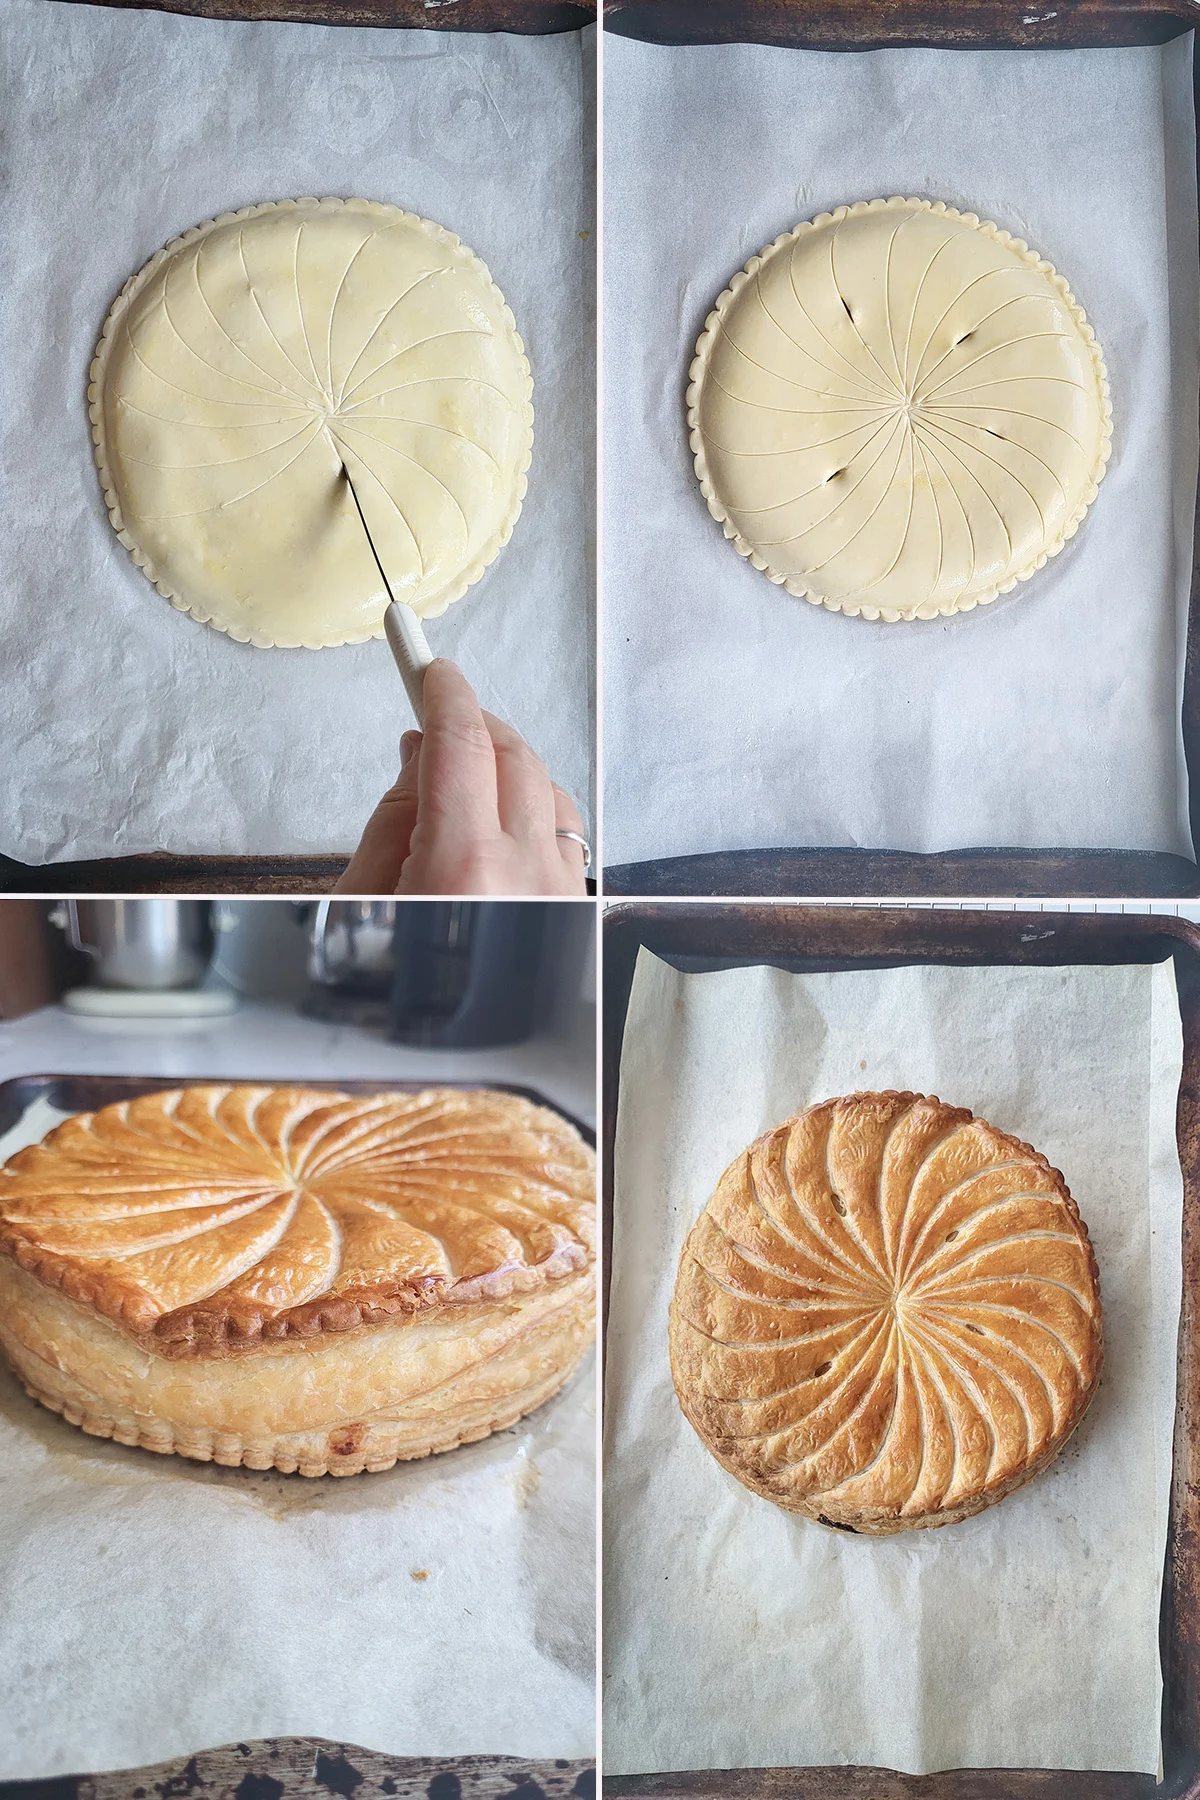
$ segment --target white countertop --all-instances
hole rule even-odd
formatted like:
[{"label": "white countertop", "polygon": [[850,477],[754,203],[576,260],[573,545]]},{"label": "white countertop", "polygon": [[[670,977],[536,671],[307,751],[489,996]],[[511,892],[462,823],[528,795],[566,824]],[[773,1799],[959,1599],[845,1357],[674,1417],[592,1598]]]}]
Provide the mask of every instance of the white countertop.
[{"label": "white countertop", "polygon": [[176,1076],[186,1079],[289,1080],[390,1079],[502,1081],[532,1087],[591,1126],[597,1113],[594,1056],[557,1038],[537,1037],[523,1044],[488,1050],[445,1051],[391,1044],[377,1031],[307,1019],[287,1005],[246,1001],[234,1015],[194,1022],[81,1019],[54,1005],[17,1020],[0,1022],[0,1081],[24,1075],[55,1072]]}]

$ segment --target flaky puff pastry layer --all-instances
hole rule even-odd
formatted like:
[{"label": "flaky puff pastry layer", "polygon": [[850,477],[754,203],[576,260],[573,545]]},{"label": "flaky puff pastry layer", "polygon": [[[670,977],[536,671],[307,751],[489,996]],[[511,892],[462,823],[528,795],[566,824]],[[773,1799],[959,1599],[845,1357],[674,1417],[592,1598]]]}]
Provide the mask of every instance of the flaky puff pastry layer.
[{"label": "flaky puff pastry layer", "polygon": [[912,1093],[862,1093],[823,1102],[762,1136],[728,1168],[684,1245],[670,1316],[670,1363],[681,1408],[717,1461],[753,1492],[826,1524],[875,1535],[940,1525],[980,1512],[1048,1466],[1078,1424],[1100,1380],[1102,1345],[1098,1274],[1088,1234],[1062,1176],[1040,1154],[962,1109]]},{"label": "flaky puff pastry layer", "polygon": [[376,1469],[488,1435],[543,1402],[567,1379],[594,1332],[593,1155],[561,1117],[506,1093],[432,1089],[416,1095],[355,1097],[294,1088],[202,1087],[151,1095],[70,1120],[0,1169],[0,1343],[31,1394],[89,1432],[165,1452],[315,1475]]}]

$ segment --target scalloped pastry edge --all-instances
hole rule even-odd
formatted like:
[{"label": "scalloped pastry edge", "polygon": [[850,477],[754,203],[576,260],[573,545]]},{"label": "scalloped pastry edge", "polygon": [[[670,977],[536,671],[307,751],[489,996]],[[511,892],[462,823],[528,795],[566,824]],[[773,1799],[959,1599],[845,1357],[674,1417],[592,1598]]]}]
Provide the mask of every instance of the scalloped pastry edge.
[{"label": "scalloped pastry edge", "polygon": [[[594,1288],[582,1282],[549,1313],[532,1319],[494,1356],[467,1367],[449,1381],[371,1412],[347,1408],[337,1373],[326,1374],[327,1422],[294,1430],[272,1428],[264,1412],[261,1430],[231,1429],[216,1421],[224,1396],[211,1393],[190,1419],[135,1409],[119,1392],[125,1385],[120,1371],[104,1362],[102,1342],[96,1375],[63,1361],[54,1341],[52,1312],[19,1335],[0,1326],[0,1352],[31,1399],[89,1435],[158,1453],[229,1466],[314,1476],[382,1472],[397,1463],[439,1454],[507,1429],[554,1397],[575,1374],[594,1337]],[[407,1406],[420,1406],[444,1387],[449,1402],[438,1417],[405,1416]],[[521,1384],[504,1386],[501,1371],[507,1368],[529,1375]],[[457,1383],[477,1391],[465,1398],[452,1394]],[[39,1327],[47,1332],[44,1355],[39,1346]],[[88,1383],[108,1379],[107,1393]]]},{"label": "scalloped pastry edge", "polygon": [[[1096,497],[1111,454],[1112,422],[1111,395],[1104,355],[1091,325],[1063,276],[1023,241],[994,223],[941,202],[914,197],[892,196],[837,207],[798,224],[753,255],[719,295],[699,337],[689,370],[686,394],[688,432],[696,475],[709,511],[740,556],[790,594],[831,612],[889,623],[946,617],[987,605],[1030,578],[1074,536]],[[931,607],[927,604],[910,609],[853,604],[852,596],[838,600],[808,592],[800,578],[774,569],[760,551],[738,531],[713,489],[699,423],[699,400],[711,353],[729,306],[749,278],[773,255],[815,229],[869,212],[914,208],[959,220],[1018,253],[1021,260],[1044,275],[1071,314],[1091,354],[1099,395],[1101,416],[1100,439],[1096,460],[1082,500],[1050,545],[1041,547],[1028,564],[985,593]]]},{"label": "scalloped pastry edge", "polygon": [[390,1447],[387,1422],[372,1421],[368,1440],[356,1440],[356,1427],[350,1426],[328,1433],[324,1442],[310,1442],[313,1434],[278,1434],[271,1439],[250,1441],[240,1434],[214,1432],[202,1427],[156,1429],[131,1414],[116,1415],[102,1408],[94,1410],[53,1396],[18,1371],[19,1382],[31,1399],[91,1436],[165,1455],[179,1455],[191,1460],[317,1478],[326,1475],[337,1477],[383,1472],[404,1461],[418,1460],[482,1440],[512,1426],[553,1398],[575,1372],[573,1367],[546,1384],[546,1391],[500,1412],[486,1424],[460,1431],[454,1429],[417,1450]]},{"label": "scalloped pastry edge", "polygon": [[420,616],[422,621],[440,616],[475,584],[509,541],[525,500],[533,443],[532,371],[511,309],[484,261],[455,235],[437,223],[389,203],[352,197],[301,196],[295,199],[268,201],[220,214],[182,232],[157,251],[125,283],[106,316],[89,370],[87,396],[94,460],[112,528],[134,564],[175,609],[241,643],[260,648],[310,649],[339,648],[384,637],[383,621],[374,632],[338,637],[287,639],[248,632],[226,622],[168,586],[125,524],[110,465],[103,409],[103,395],[113,334],[137,293],[167,259],[221,225],[276,211],[290,211],[301,207],[342,208],[414,222],[466,263],[496,295],[525,386],[521,414],[526,437],[514,475],[514,493],[508,512],[479,555]]}]

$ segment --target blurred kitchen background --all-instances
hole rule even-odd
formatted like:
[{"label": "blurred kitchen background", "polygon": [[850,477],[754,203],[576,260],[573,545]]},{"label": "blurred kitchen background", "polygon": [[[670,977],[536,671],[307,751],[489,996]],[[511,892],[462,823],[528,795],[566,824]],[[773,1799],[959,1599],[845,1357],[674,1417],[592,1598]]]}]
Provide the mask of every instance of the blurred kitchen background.
[{"label": "blurred kitchen background", "polygon": [[271,1081],[391,1079],[503,1081],[531,1087],[590,1127],[596,1110],[596,910],[590,902],[201,900],[150,897],[107,900],[0,900],[0,1082],[37,1072],[109,1073]]}]

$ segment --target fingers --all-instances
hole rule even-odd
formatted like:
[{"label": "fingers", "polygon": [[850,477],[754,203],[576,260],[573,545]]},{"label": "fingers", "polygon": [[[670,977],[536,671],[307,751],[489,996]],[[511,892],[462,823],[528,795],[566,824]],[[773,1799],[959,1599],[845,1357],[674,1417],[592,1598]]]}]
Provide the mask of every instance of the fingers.
[{"label": "fingers", "polygon": [[571,830],[583,834],[583,825],[581,816],[571,796],[556,784],[552,784],[555,813],[555,829]]},{"label": "fingers", "polygon": [[422,738],[419,732],[407,732],[401,740],[401,773],[395,784],[384,796],[368,821],[358,848],[333,890],[333,894],[390,895],[396,891],[417,818]]},{"label": "fingers", "polygon": [[513,728],[486,711],[482,716],[491,737],[495,756],[499,821],[501,829],[521,843],[528,844],[543,841],[555,828],[554,791],[545,767],[536,754]]},{"label": "fingers", "polygon": [[445,658],[437,658],[425,672],[423,692],[425,716],[420,765],[419,794],[422,828],[464,842],[485,841],[499,832],[496,762],[492,739],[475,694],[457,667]]},{"label": "fingers", "polygon": [[424,676],[424,732],[405,734],[401,777],[372,814],[357,852],[333,892],[340,894],[585,893],[583,844],[556,836],[557,829],[583,834],[579,814],[568,794],[553,785],[542,762],[513,727],[481,709],[472,688],[454,664],[438,658]]}]

